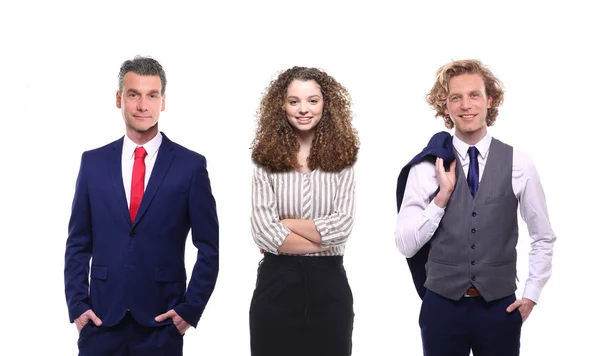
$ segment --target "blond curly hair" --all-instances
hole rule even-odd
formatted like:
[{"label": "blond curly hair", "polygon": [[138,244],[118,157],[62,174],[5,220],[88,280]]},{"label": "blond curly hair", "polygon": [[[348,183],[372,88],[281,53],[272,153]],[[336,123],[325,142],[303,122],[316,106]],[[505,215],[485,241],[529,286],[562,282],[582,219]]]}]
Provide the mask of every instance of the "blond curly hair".
[{"label": "blond curly hair", "polygon": [[426,101],[436,112],[435,117],[443,117],[445,125],[448,129],[452,129],[454,124],[450,117],[445,112],[447,105],[447,98],[449,91],[449,83],[452,78],[464,74],[479,74],[483,79],[485,86],[486,95],[491,98],[491,106],[487,111],[486,122],[487,126],[492,126],[495,122],[498,115],[498,108],[502,105],[504,98],[504,94],[503,85],[499,79],[495,77],[489,69],[478,60],[459,60],[448,63],[438,69],[436,75],[436,81],[432,88],[426,96]]}]

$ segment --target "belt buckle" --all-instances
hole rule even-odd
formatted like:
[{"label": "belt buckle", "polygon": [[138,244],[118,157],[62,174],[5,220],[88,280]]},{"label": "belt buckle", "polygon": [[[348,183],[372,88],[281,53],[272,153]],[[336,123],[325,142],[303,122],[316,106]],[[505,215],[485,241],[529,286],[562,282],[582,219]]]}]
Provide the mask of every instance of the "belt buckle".
[{"label": "belt buckle", "polygon": [[[465,292],[463,296],[467,298],[472,298],[480,296],[480,294],[478,290],[474,287],[470,287]],[[476,293],[477,294],[471,295],[469,293],[469,291],[473,289]]]}]

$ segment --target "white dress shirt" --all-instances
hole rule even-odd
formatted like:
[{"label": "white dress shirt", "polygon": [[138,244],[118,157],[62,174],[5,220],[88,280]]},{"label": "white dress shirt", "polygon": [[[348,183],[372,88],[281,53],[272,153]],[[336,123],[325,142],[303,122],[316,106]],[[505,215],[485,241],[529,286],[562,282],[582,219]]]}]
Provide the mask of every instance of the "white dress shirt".
[{"label": "white dress shirt", "polygon": [[[528,155],[513,149],[512,188],[515,196],[519,202],[521,216],[527,225],[532,242],[529,257],[529,275],[525,285],[523,296],[537,303],[543,287],[551,275],[553,248],[556,237],[551,227],[547,209],[545,196],[538,173],[532,160]],[[400,210],[398,214],[395,235],[396,244],[400,252],[407,257],[411,257],[417,253],[421,247],[429,241],[434,234],[445,212],[443,208],[438,207],[433,200],[434,195],[439,185],[436,176],[435,165],[427,160],[415,165],[410,169]],[[467,177],[470,160],[467,152],[469,145],[454,136],[453,145],[458,154],[457,161],[457,170],[461,165]],[[475,145],[479,152],[478,159],[480,180],[484,171],[492,139],[489,133]]]},{"label": "white dress shirt", "polygon": [[147,154],[144,160],[146,169],[145,172],[144,191],[145,191],[155,163],[159,148],[162,142],[162,134],[159,132],[158,134],[144,145],[138,145],[131,140],[126,134],[124,138],[122,154],[122,175],[128,208],[130,204],[131,188],[134,160],[134,153],[136,148],[142,146],[146,150]]}]

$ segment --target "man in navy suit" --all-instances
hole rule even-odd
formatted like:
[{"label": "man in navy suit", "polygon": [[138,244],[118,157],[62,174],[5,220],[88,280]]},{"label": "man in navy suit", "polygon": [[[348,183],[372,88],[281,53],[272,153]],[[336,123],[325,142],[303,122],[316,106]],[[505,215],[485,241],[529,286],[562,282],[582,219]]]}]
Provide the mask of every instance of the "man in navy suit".
[{"label": "man in navy suit", "polygon": [[[182,355],[183,335],[190,326],[196,326],[214,289],[218,273],[219,252],[218,219],[204,157],[173,142],[158,130],[159,115],[165,108],[166,77],[162,66],[153,58],[137,57],[123,62],[119,75],[119,88],[116,94],[116,107],[121,109],[125,124],[125,136],[105,146],[83,153],[69,222],[65,259],[65,289],[70,321],[75,323],[80,334],[78,342],[80,355]],[[187,277],[184,254],[187,236],[191,228],[193,243],[199,252],[186,289]]]}]

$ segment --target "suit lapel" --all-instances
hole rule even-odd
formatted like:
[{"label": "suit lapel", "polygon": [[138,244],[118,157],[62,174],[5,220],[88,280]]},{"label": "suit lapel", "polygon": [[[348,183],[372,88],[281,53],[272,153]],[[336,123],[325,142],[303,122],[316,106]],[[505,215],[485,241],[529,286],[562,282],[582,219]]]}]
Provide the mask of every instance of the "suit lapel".
[{"label": "suit lapel", "polygon": [[172,142],[163,134],[163,139],[158,152],[158,155],[149,180],[148,185],[144,193],[141,204],[135,219],[134,227],[144,215],[158,190],[175,156],[173,149],[174,147]]},{"label": "suit lapel", "polygon": [[127,203],[123,181],[122,170],[122,161],[123,137],[113,143],[111,148],[109,160],[110,172],[113,189],[115,192],[117,203],[117,208],[128,224],[132,224]]}]

